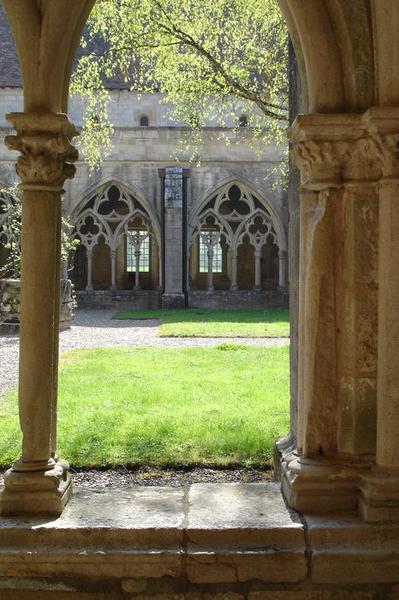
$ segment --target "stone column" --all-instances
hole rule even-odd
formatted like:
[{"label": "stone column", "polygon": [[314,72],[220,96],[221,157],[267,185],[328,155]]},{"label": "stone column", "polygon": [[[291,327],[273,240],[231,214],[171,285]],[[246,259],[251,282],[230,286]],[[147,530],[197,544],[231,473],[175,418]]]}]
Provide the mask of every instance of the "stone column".
[{"label": "stone column", "polygon": [[110,253],[111,257],[111,291],[116,291],[117,288],[116,283],[116,260],[117,250],[115,249],[111,249]]},{"label": "stone column", "polygon": [[185,299],[183,285],[183,213],[184,191],[184,169],[180,167],[169,167],[164,170],[164,224],[164,248],[165,278],[163,283],[164,291],[162,298],[162,306],[166,308],[184,308],[185,304]]},{"label": "stone column", "polygon": [[378,363],[376,467],[370,472],[365,473],[362,479],[360,506],[362,514],[367,521],[399,521],[399,515],[399,204],[399,168],[398,155],[399,133],[399,108],[387,108],[372,108],[367,114],[368,125],[381,154],[382,176],[379,182],[379,255],[378,278],[379,282],[378,295]]},{"label": "stone column", "polygon": [[85,289],[88,293],[89,292],[93,291],[92,276],[92,265],[93,251],[93,247],[88,247],[86,252],[87,256],[87,284]]},{"label": "stone column", "polygon": [[255,248],[254,252],[255,264],[255,281],[254,290],[257,291],[261,290],[261,259],[262,249],[260,248]]},{"label": "stone column", "polygon": [[297,449],[281,449],[280,460],[283,489],[289,503],[301,512],[325,512],[357,508],[361,492],[359,484],[360,475],[374,464],[375,441],[377,332],[377,184],[380,174],[379,150],[368,130],[366,119],[361,115],[311,115],[298,117],[292,129],[292,141],[296,144],[294,156],[301,173],[301,229],[298,394]]},{"label": "stone column", "polygon": [[134,289],[135,291],[139,291],[141,290],[140,277],[140,261],[141,251],[137,248],[134,253],[135,259],[135,282]]},{"label": "stone column", "polygon": [[280,290],[287,290],[287,274],[288,256],[288,252],[284,250],[280,250],[278,255],[279,257],[279,284],[278,286]]},{"label": "stone column", "polygon": [[384,469],[399,469],[399,367],[399,293],[399,209],[398,205],[399,191],[399,181],[383,181],[380,190],[380,282],[379,297],[379,371],[378,394],[379,398],[378,413],[377,464]]},{"label": "stone column", "polygon": [[163,272],[162,265],[162,252],[161,245],[159,245],[158,250],[158,272],[159,270],[158,277],[158,290],[162,290],[163,286],[162,277]]},{"label": "stone column", "polygon": [[232,248],[231,251],[231,282],[230,288],[232,291],[237,290],[238,290],[237,277],[237,250]]},{"label": "stone column", "polygon": [[70,139],[78,133],[65,115],[50,113],[13,113],[7,116],[17,131],[17,135],[6,137],[7,147],[22,152],[17,164],[17,171],[22,181],[23,198],[22,223],[22,270],[19,401],[20,422],[23,435],[22,456],[5,475],[0,507],[2,514],[20,514],[41,513],[60,514],[71,492],[71,482],[66,463],[55,458],[56,375],[58,358],[54,353],[57,343],[59,315],[60,260],[60,228],[62,187],[66,178],[73,177],[75,169],[69,162],[77,160],[77,152],[70,143]]},{"label": "stone column", "polygon": [[214,254],[213,247],[209,246],[207,250],[208,265],[207,282],[207,291],[210,292],[214,291],[213,278],[213,258]]}]

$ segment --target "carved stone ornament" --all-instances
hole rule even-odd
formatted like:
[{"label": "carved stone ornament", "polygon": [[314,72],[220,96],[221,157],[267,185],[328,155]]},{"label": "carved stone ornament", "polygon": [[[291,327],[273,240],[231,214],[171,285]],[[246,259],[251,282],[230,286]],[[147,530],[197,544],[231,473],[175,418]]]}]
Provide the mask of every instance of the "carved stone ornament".
[{"label": "carved stone ornament", "polygon": [[332,187],[349,182],[375,182],[384,177],[399,177],[399,135],[398,131],[399,114],[391,114],[393,109],[371,109],[363,115],[339,115],[300,115],[290,129],[290,138],[294,145],[292,156],[294,163],[300,170],[302,185],[307,188],[317,190],[327,186]]},{"label": "carved stone ornament", "polygon": [[17,131],[17,135],[6,137],[5,142],[8,148],[19,151],[21,155],[17,160],[16,171],[22,181],[22,189],[34,189],[46,191],[61,191],[66,179],[73,178],[76,168],[71,164],[78,159],[78,152],[69,141],[78,134],[77,130],[69,121],[66,115],[50,113],[12,113],[6,116]]},{"label": "carved stone ornament", "polygon": [[322,183],[332,185],[350,181],[375,181],[382,177],[383,169],[383,155],[380,144],[374,139],[365,137],[348,141],[335,140],[331,141],[311,140],[297,143],[293,150],[292,159],[301,172],[301,181],[304,186],[318,189]]}]

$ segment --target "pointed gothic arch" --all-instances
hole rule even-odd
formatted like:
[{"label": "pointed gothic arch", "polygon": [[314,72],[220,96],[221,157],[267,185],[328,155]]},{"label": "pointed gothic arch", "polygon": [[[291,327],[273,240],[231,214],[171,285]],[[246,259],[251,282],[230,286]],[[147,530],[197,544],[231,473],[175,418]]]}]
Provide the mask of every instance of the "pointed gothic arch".
[{"label": "pointed gothic arch", "polygon": [[[226,285],[232,290],[239,290],[239,279],[244,267],[248,272],[243,289],[261,290],[265,285],[282,289],[286,287],[286,271],[287,250],[285,230],[276,210],[248,185],[236,179],[230,179],[211,191],[190,218],[188,245],[191,250],[189,253],[190,269],[194,286],[204,287],[200,272],[207,273],[207,291],[214,291],[214,265],[215,251],[221,256],[217,270],[220,289],[226,289]],[[275,285],[263,268],[263,285],[261,264],[269,264],[269,276],[272,269],[270,258],[265,257],[271,251],[266,249],[271,240],[274,248],[276,266]],[[246,255],[241,259],[238,255],[242,255],[244,245],[246,249]],[[253,269],[248,269],[248,262],[253,262]],[[196,262],[199,266],[196,272]],[[266,285],[266,278],[270,280]]]},{"label": "pointed gothic arch", "polygon": [[[90,292],[94,289],[93,280],[96,268],[103,273],[97,283],[97,287],[109,287],[114,292],[118,287],[118,280],[124,288],[134,287],[135,291],[141,291],[143,278],[148,289],[159,286],[160,232],[157,218],[141,196],[115,180],[111,180],[86,193],[71,215],[74,228],[73,234],[80,242],[80,248],[77,252],[76,266],[74,275],[78,285],[82,283],[82,278],[86,278],[85,290]],[[110,287],[106,283],[106,278],[110,278]]]}]

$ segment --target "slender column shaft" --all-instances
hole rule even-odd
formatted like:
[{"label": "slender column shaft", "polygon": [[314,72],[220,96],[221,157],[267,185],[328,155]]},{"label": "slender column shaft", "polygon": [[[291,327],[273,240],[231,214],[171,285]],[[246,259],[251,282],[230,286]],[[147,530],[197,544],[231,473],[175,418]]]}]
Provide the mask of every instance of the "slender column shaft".
[{"label": "slender column shaft", "polygon": [[87,250],[87,280],[86,291],[91,291],[93,290],[92,279],[92,264],[93,252],[92,248],[91,248]]},{"label": "slender column shaft", "polygon": [[[59,352],[59,323],[61,300],[60,287],[61,289],[61,272],[59,268],[56,284],[55,293],[55,313],[53,333],[53,388],[52,411],[51,457],[56,458],[57,436],[57,420],[58,396],[57,392],[58,388],[58,374]],[[57,240],[57,246],[56,259],[59,263],[61,259],[61,202],[57,200],[56,204],[57,212],[56,216],[57,230],[56,236]],[[68,278],[67,264],[65,260],[61,267],[63,271],[63,277]],[[58,306],[58,311],[56,310]]]},{"label": "slender column shaft", "polygon": [[185,291],[187,292],[190,291],[190,252],[188,248],[187,252],[186,265],[186,287]]},{"label": "slender column shaft", "polygon": [[256,248],[255,253],[255,284],[254,289],[256,290],[260,290],[261,288],[261,250]]},{"label": "slender column shaft", "polygon": [[399,370],[398,366],[399,354],[399,241],[399,216],[398,203],[399,181],[382,182],[380,189],[379,208],[379,314],[378,327],[379,331],[378,348],[378,401],[377,424],[377,463],[380,467],[390,469],[399,469]]},{"label": "slender column shaft", "polygon": [[23,436],[21,457],[5,475],[0,505],[1,514],[28,514],[45,512],[51,514],[60,514],[71,493],[71,479],[68,473],[68,464],[56,456],[58,339],[59,333],[61,255],[61,203],[62,187],[65,179],[73,177],[75,169],[70,163],[76,161],[78,154],[69,141],[78,133],[64,114],[44,113],[12,113],[6,117],[13,123],[18,135],[6,137],[6,143],[9,148],[20,151],[22,155],[17,162],[17,172],[22,181],[22,239],[20,355],[19,384],[19,406],[20,424]]},{"label": "slender column shaft", "polygon": [[51,462],[51,455],[54,450],[52,435],[54,429],[53,412],[53,403],[55,387],[54,377],[57,365],[57,358],[54,354],[58,334],[59,308],[60,257],[58,240],[60,208],[60,192],[45,192],[25,191],[23,195],[21,301],[20,367],[19,396],[20,424],[23,433],[22,460],[13,470],[45,470]]},{"label": "slender column shaft", "polygon": [[162,262],[162,256],[161,245],[159,245],[158,256],[159,264],[159,268],[158,266],[159,273],[158,277],[159,277],[158,285],[158,289],[161,290],[162,290],[163,286],[163,282],[162,277],[163,273]]},{"label": "slender column shaft", "polygon": [[287,285],[287,269],[288,255],[287,251],[279,251],[279,288],[282,289],[286,289]]},{"label": "slender column shaft", "polygon": [[336,195],[336,311],[337,327],[336,340],[337,356],[338,434],[338,451],[347,454],[358,455],[362,454],[369,455],[374,454],[376,449],[376,408],[377,362],[378,302],[378,200],[375,183],[353,182],[346,185],[341,194]]},{"label": "slender column shaft", "polygon": [[330,250],[334,243],[334,220],[335,194],[334,190],[327,190],[320,193],[304,193],[301,200],[303,234],[305,238],[301,260],[301,271],[300,322],[302,336],[299,345],[300,406],[301,410],[300,415],[301,423],[297,426],[303,438],[297,442],[307,457],[325,453],[332,453],[336,451],[337,426],[336,421],[337,401],[336,388],[335,311],[334,255]]},{"label": "slender column shaft", "polygon": [[139,251],[135,251],[135,284],[134,289],[137,291],[141,290],[140,277],[140,258],[141,252]]},{"label": "slender column shaft", "polygon": [[111,290],[114,291],[116,290],[116,250],[111,250]]},{"label": "slender column shaft", "polygon": [[213,279],[213,259],[214,253],[212,248],[209,248],[207,252],[208,263],[207,284],[207,289],[208,291],[212,291],[214,290]]},{"label": "slender column shaft", "polygon": [[232,254],[232,261],[231,266],[232,264],[231,275],[231,287],[230,285],[231,290],[236,290],[238,289],[237,280],[237,253],[233,251]]}]

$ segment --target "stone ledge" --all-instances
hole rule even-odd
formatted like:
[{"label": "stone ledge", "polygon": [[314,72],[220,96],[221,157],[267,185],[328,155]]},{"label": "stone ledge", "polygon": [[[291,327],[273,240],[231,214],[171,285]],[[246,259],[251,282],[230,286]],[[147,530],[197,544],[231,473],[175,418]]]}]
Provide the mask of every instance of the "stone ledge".
[{"label": "stone ledge", "polygon": [[357,515],[341,517],[300,517],[285,505],[277,484],[270,482],[249,484],[196,484],[186,488],[133,486],[129,489],[78,490],[60,518],[0,518],[0,600],[31,600],[38,589],[43,599],[112,600],[121,598],[199,600],[233,599],[248,600],[370,600],[389,596],[390,586],[399,583],[399,527],[388,525],[366,525]]},{"label": "stone ledge", "polygon": [[305,518],[309,542],[312,551],[311,568],[313,581],[320,584],[333,583],[337,581],[348,584],[365,583],[393,583],[399,581],[399,524],[366,524],[359,516],[339,516],[327,518],[311,516]]},{"label": "stone ledge", "polygon": [[60,518],[51,520],[47,519],[21,520],[9,517],[0,519],[0,577],[50,577],[55,570],[59,576],[76,575],[118,577],[152,578],[169,577],[186,577],[191,581],[226,581],[220,570],[226,570],[232,582],[245,581],[256,578],[266,581],[290,582],[302,580],[306,575],[305,541],[303,527],[296,514],[287,510],[276,483],[249,484],[195,484],[188,489],[135,486],[128,490],[111,490],[77,491]]}]

